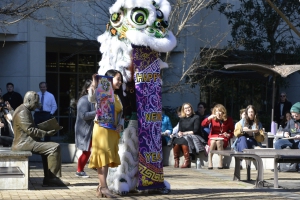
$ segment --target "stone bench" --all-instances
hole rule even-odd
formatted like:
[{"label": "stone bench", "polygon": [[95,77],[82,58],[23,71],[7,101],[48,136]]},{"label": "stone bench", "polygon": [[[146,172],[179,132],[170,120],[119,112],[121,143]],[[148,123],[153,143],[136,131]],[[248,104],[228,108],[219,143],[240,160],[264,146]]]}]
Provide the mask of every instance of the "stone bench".
[{"label": "stone bench", "polygon": [[[219,150],[213,150],[212,153],[220,155],[227,157],[234,157],[235,161],[234,173],[233,180],[241,180],[240,173],[240,160],[243,159],[247,160],[248,161],[254,161],[256,162],[257,170],[257,175],[255,183],[255,188],[262,188],[263,186],[263,162],[261,157],[255,154],[251,153],[241,152],[237,152],[229,150],[217,151]],[[247,181],[250,181],[250,163],[252,162],[247,162]]]},{"label": "stone bench", "polygon": [[[163,146],[163,165],[166,166],[174,166],[174,156],[172,147],[167,146]],[[191,167],[196,167],[196,164],[197,158],[200,158],[200,162],[202,167],[204,166],[207,167],[208,165],[208,157],[206,156],[204,151],[202,152],[201,152],[197,155],[196,155],[195,159],[191,160]],[[223,166],[226,168],[233,167],[234,163],[232,163],[230,158],[228,157],[224,157],[223,160]],[[213,155],[213,166],[218,166],[219,158],[217,154]],[[184,162],[184,158],[182,153],[181,151],[179,163],[179,168]],[[225,149],[230,150],[230,148],[229,146]]]},{"label": "stone bench", "polygon": [[1,147],[0,150],[0,190],[13,190],[17,189],[26,190],[28,189],[28,184],[30,175],[29,172],[29,165],[28,160],[29,156],[32,156],[32,153],[29,151],[11,151],[11,148],[7,147]]},{"label": "stone bench", "polygon": [[[263,187],[263,172],[264,170],[263,165],[262,158],[268,158],[273,159],[274,175],[274,188],[278,188],[278,171],[277,167],[278,163],[283,163],[292,162],[296,163],[300,162],[300,150],[298,149],[279,149],[265,148],[261,148],[259,149],[246,149],[245,148],[243,152],[225,151],[227,150],[219,151],[212,151],[213,153],[229,157],[234,157],[235,159],[235,163],[234,176],[233,180],[240,180],[240,167],[239,163],[240,159],[243,159],[251,161],[256,161],[257,175],[255,186],[259,188]],[[247,180],[250,180],[250,166],[251,162],[248,162],[247,167]]]},{"label": "stone bench", "polygon": [[259,156],[262,158],[272,158],[273,160],[274,166],[273,164],[274,170],[274,188],[278,188],[278,171],[277,167],[278,163],[287,163],[291,162],[294,163],[299,163],[300,161],[300,149],[274,149],[263,148],[259,149],[246,149],[242,152],[247,153],[251,153]]}]

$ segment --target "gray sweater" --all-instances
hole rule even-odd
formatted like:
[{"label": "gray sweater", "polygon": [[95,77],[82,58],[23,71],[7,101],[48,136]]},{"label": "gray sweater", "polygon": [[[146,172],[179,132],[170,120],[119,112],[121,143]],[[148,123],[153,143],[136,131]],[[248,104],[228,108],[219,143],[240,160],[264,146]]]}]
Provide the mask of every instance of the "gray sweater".
[{"label": "gray sweater", "polygon": [[[283,132],[289,132],[290,137],[294,137],[296,135],[300,134],[300,123],[299,121],[295,121],[292,119],[288,121],[286,126],[283,130],[285,131]],[[298,129],[295,128],[295,124],[297,124]]]},{"label": "gray sweater", "polygon": [[92,103],[88,101],[88,95],[85,95],[80,98],[77,104],[77,116],[75,126],[75,139],[76,147],[81,150],[84,151],[88,151],[89,145],[91,140],[93,127],[94,123],[93,120],[95,117],[96,113],[95,108],[95,104]]}]

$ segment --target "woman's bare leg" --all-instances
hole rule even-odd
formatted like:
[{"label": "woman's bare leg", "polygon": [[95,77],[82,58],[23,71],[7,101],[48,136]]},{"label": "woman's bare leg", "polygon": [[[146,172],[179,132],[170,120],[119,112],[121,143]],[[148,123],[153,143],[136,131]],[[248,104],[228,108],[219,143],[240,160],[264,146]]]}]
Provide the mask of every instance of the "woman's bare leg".
[{"label": "woman's bare leg", "polygon": [[108,169],[108,165],[105,166],[101,167],[102,168],[97,168],[98,176],[101,187],[100,188],[100,193],[101,193],[105,196],[109,198],[113,198],[117,196],[115,196],[110,192],[108,188],[106,178],[107,180]]},{"label": "woman's bare leg", "polygon": [[[223,146],[223,141],[218,141],[216,142],[217,144],[217,150],[223,150],[224,149]],[[223,168],[223,156],[221,155],[219,155],[219,166],[217,167],[222,168]]]},{"label": "woman's bare leg", "polygon": [[[216,145],[216,141],[215,140],[211,140],[210,143],[210,151],[212,150],[215,150],[217,146]],[[213,167],[212,160],[213,154],[210,152],[209,151],[209,162],[208,167],[211,168]]]}]

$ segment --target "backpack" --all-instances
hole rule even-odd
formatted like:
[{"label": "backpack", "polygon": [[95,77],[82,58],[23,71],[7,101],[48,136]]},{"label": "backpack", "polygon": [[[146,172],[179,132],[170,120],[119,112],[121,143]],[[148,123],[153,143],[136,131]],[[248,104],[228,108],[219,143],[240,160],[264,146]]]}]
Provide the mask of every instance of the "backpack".
[{"label": "backpack", "polygon": [[279,171],[282,172],[294,172],[298,171],[298,163],[279,163]]}]

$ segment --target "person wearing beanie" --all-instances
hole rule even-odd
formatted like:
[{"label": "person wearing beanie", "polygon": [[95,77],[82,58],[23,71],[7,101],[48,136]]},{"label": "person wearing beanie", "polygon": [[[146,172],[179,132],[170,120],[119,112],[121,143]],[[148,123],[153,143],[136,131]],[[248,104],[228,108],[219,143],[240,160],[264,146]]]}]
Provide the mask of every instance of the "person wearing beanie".
[{"label": "person wearing beanie", "polygon": [[[295,149],[300,149],[300,102],[296,102],[290,109],[292,120],[290,120],[286,127],[283,130],[283,137],[286,138],[292,138],[290,139],[280,139],[275,142],[275,149],[282,149],[286,148]],[[300,173],[300,164],[299,162],[298,172]]]},{"label": "person wearing beanie", "polygon": [[291,108],[290,111],[291,113],[295,113],[295,115],[299,114],[300,112],[300,102],[295,103]]}]

